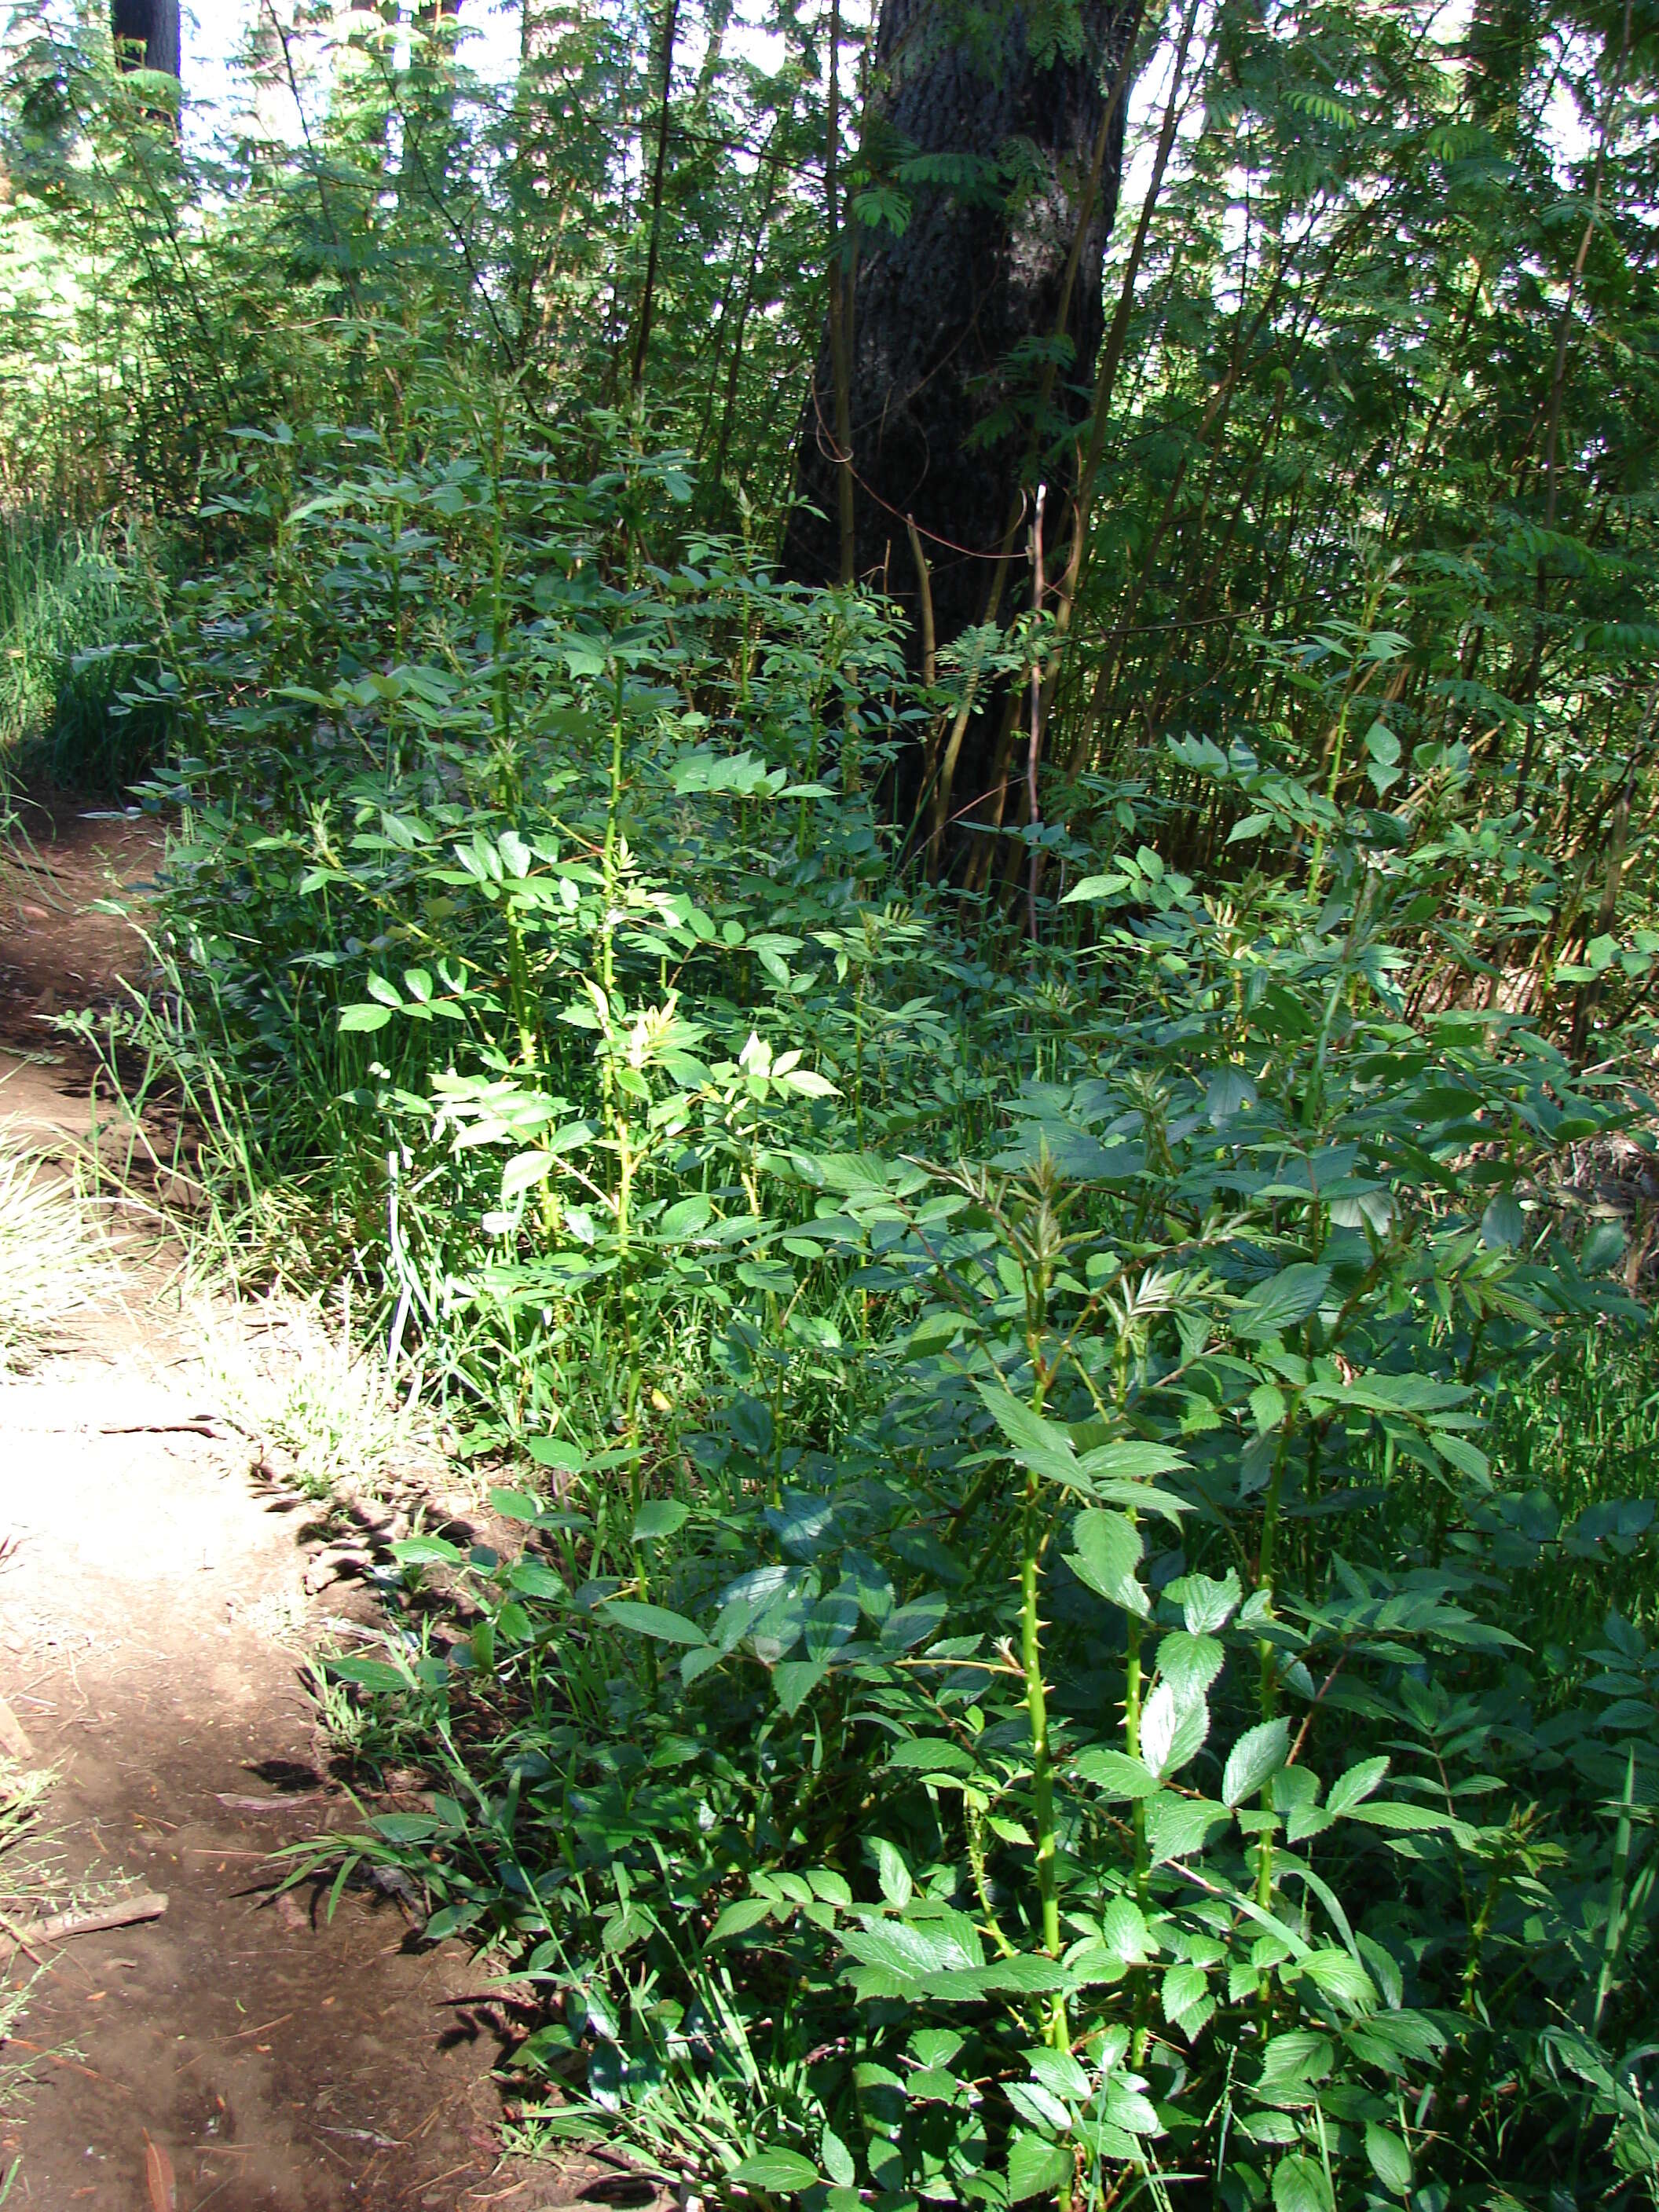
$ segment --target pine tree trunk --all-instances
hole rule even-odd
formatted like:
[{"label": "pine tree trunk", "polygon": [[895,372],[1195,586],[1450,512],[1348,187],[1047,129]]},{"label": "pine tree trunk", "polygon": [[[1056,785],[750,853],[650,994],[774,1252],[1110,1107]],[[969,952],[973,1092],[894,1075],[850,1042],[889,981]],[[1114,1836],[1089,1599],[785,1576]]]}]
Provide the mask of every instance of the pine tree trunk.
[{"label": "pine tree trunk", "polygon": [[[996,50],[975,54],[953,31],[945,0],[885,0],[876,38],[877,87],[865,125],[866,157],[894,147],[911,210],[902,232],[865,226],[848,236],[855,263],[848,368],[855,514],[855,572],[915,610],[921,592],[906,526],[914,519],[930,568],[933,634],[939,647],[983,618],[989,581],[1018,501],[1022,464],[1033,451],[1029,407],[1059,315],[1065,272],[1109,93],[1139,11],[1126,0],[1082,0],[1083,52],[1072,58],[1032,54],[1024,9],[1005,15]],[[1102,264],[1117,199],[1125,101],[1117,102],[1065,323],[1069,350],[1054,385],[1049,422],[1036,443],[1050,479],[1049,514],[1061,513],[1069,445],[1065,428],[1081,421],[1103,326]],[[839,568],[834,360],[826,337],[804,411],[796,467],[799,504],[787,524],[781,566],[790,580],[833,584]],[[917,154],[954,173],[950,180],[906,180],[905,165]],[[963,757],[957,787],[967,796],[987,763]],[[963,180],[964,156],[978,175]]]},{"label": "pine tree trunk", "polygon": [[[179,0],[112,0],[112,30],[123,67],[140,67],[179,78],[182,72]],[[142,62],[138,58],[137,50],[142,48]]]}]

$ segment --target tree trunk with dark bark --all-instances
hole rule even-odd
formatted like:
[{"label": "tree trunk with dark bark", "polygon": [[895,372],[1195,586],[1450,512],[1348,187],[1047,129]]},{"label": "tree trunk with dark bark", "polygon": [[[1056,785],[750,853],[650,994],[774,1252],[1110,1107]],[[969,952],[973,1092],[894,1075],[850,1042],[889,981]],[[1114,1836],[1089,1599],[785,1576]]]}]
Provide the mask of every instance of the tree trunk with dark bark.
[{"label": "tree trunk with dark bark", "polygon": [[[1103,326],[1102,265],[1117,199],[1125,100],[1117,100],[1062,329],[1067,345],[1034,445],[1030,414],[1060,314],[1066,275],[1101,128],[1139,9],[1128,0],[1082,0],[1080,53],[1034,55],[1024,9],[1010,8],[985,51],[958,36],[953,0],[884,0],[876,41],[876,90],[866,123],[866,151],[878,160],[890,147],[912,204],[903,231],[864,226],[848,236],[855,269],[848,356],[857,577],[879,585],[916,615],[921,591],[906,525],[914,520],[930,571],[933,636],[939,647],[982,620],[998,556],[1018,516],[1022,466],[1034,453],[1048,455],[1050,516],[1061,513],[1070,426],[1080,422]],[[805,407],[797,459],[797,499],[786,531],[781,567],[790,580],[831,585],[839,574],[836,364],[826,337]],[[971,793],[991,738],[979,729],[960,765],[957,790]],[[953,181],[915,180],[919,155]],[[979,173],[962,181],[963,156]]]},{"label": "tree trunk with dark bark", "polygon": [[112,0],[112,30],[123,67],[141,67],[179,78],[182,63],[179,0]]}]

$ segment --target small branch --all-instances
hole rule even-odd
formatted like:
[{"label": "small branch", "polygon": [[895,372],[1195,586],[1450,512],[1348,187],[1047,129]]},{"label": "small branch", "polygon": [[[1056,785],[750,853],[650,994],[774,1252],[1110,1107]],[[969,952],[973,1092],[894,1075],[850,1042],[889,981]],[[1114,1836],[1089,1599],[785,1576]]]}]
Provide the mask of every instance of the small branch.
[{"label": "small branch", "polygon": [[143,1892],[109,1905],[79,1911],[58,1914],[28,1925],[26,1935],[33,1943],[55,1942],[82,1935],[106,1931],[158,1918],[167,1912],[169,1899],[163,1893]]}]

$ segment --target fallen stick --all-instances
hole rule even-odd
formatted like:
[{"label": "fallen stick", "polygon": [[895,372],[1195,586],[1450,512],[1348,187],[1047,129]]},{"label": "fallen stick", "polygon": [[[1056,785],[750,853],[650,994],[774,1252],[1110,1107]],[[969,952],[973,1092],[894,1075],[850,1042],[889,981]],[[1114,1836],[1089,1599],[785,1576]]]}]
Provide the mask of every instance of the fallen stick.
[{"label": "fallen stick", "polygon": [[165,1893],[144,1892],[106,1906],[55,1915],[28,1925],[26,1932],[31,1942],[53,1942],[89,1933],[100,1932],[157,1918],[166,1913],[169,1900]]},{"label": "fallen stick", "polygon": [[219,1431],[205,1419],[190,1420],[116,1425],[100,1425],[93,1433],[112,1436],[155,1434],[195,1434],[219,1441]]},{"label": "fallen stick", "polygon": [[268,1797],[216,1792],[216,1802],[228,1809],[255,1814],[276,1814],[333,1802],[337,1793],[317,1790]]}]

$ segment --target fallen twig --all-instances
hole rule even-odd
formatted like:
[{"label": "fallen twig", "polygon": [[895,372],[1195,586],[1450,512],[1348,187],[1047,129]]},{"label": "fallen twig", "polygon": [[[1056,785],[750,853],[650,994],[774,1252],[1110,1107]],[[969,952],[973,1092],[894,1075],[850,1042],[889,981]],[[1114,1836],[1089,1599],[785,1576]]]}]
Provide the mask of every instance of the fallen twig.
[{"label": "fallen twig", "polygon": [[336,1793],[322,1790],[315,1790],[270,1797],[216,1792],[216,1800],[222,1807],[240,1812],[270,1814],[333,1802]]},{"label": "fallen twig", "polygon": [[167,1911],[169,1900],[165,1893],[145,1892],[105,1906],[55,1915],[30,1924],[26,1933],[32,1942],[54,1942],[77,1936],[106,1930],[157,1918]]},{"label": "fallen twig", "polygon": [[146,2130],[144,2136],[146,2148],[146,2179],[152,2212],[176,2212],[177,2201],[174,2170],[169,2155],[164,2148],[153,2140]]}]

